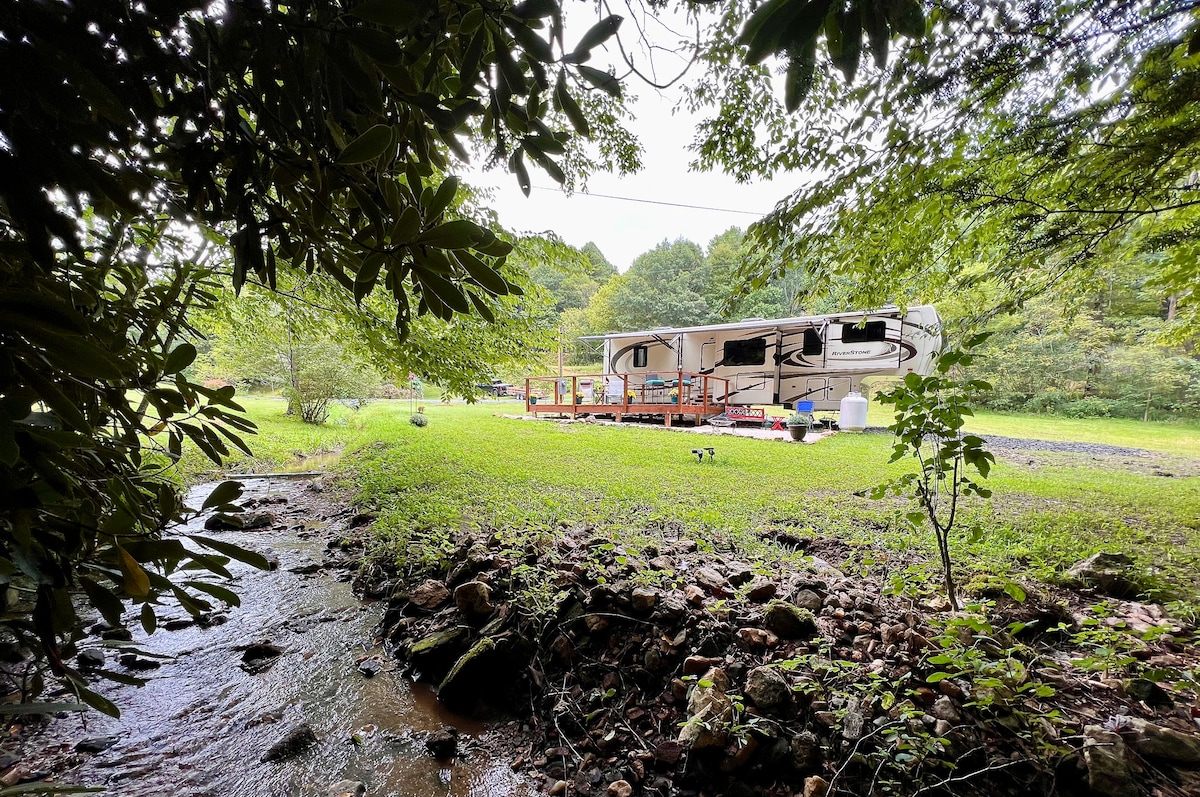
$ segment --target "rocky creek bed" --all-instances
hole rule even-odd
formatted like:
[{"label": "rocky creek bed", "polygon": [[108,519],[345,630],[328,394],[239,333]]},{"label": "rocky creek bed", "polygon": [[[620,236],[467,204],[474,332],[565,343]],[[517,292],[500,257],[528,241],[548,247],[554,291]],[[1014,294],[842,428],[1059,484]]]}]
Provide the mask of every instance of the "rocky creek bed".
[{"label": "rocky creek bed", "polygon": [[[0,786],[41,781],[97,787],[119,797],[317,797],[353,795],[495,797],[537,793],[509,768],[507,756],[487,752],[496,743],[486,725],[445,710],[429,690],[404,678],[377,635],[384,604],[355,597],[349,583],[359,568],[362,519],[321,481],[246,481],[247,510],[238,524],[203,516],[187,531],[204,533],[259,552],[272,559],[274,569],[268,573],[234,562],[229,565],[242,604],[192,618],[179,606],[158,606],[159,628],[147,637],[130,617],[131,632],[93,625],[74,664],[95,676],[93,685],[123,710],[118,720],[94,712],[22,719],[0,745]],[[97,674],[102,668],[120,678],[139,677],[148,681],[141,687],[109,682]],[[190,504],[198,507],[208,486],[193,493]],[[43,698],[73,703],[68,693]]]},{"label": "rocky creek bed", "polygon": [[[1075,569],[1078,590],[1029,589],[1020,602],[999,587],[979,597],[988,601],[982,613],[948,612],[945,607],[884,595],[879,583],[845,574],[815,555],[807,572],[764,573],[730,555],[704,551],[692,540],[665,541],[659,549],[632,556],[613,539],[565,528],[543,547],[506,548],[500,535],[462,537],[447,571],[414,580],[378,567],[360,574],[359,587],[388,601],[383,626],[391,651],[457,711],[494,716],[511,714],[512,768],[530,774],[548,794],[627,795],[1024,794],[1173,795],[1200,794],[1200,740],[1192,629],[1164,616],[1161,607],[1128,600],[1127,558],[1102,556]],[[553,574],[554,593],[533,595],[521,582],[530,569]],[[836,543],[796,540],[816,553],[836,549]],[[648,574],[671,574],[666,587]]]}]

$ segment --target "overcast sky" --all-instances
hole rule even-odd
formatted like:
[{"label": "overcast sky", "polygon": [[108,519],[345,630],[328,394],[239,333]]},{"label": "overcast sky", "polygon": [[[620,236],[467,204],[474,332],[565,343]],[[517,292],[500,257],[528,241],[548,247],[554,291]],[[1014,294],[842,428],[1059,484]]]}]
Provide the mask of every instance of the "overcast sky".
[{"label": "overcast sky", "polygon": [[[589,178],[587,192],[579,192],[567,198],[550,178],[530,163],[533,190],[527,199],[519,189],[515,177],[503,170],[470,173],[466,178],[475,185],[491,187],[495,192],[492,204],[505,228],[520,232],[553,231],[568,243],[580,247],[591,240],[623,272],[634,259],[663,241],[683,237],[706,247],[710,239],[733,226],[746,228],[797,187],[800,178],[790,176],[743,186],[723,174],[688,171],[692,154],[686,149],[693,139],[695,118],[671,111],[679,106],[679,92],[660,93],[631,76],[625,83],[636,96],[631,127],[643,145],[643,171],[627,177],[598,173]],[[651,203],[655,202],[695,206],[688,208]],[[630,33],[628,19],[622,27],[622,34]],[[606,198],[598,195],[626,197],[633,201]],[[568,42],[576,27],[568,23]],[[583,20],[583,30],[591,22]]]}]

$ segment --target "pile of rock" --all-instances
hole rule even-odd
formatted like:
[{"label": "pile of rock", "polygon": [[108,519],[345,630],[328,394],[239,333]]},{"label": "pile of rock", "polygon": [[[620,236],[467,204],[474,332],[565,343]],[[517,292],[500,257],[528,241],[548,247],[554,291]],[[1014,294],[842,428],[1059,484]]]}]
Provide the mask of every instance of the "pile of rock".
[{"label": "pile of rock", "polygon": [[[1029,645],[1064,645],[1069,635],[1032,637],[1026,624],[1021,643],[1004,632],[1005,611],[1027,618],[1070,619],[1068,608],[1037,599],[998,606],[994,633],[976,634],[965,624],[957,630],[964,646],[1014,668],[1010,682],[972,678],[966,664],[948,665],[937,655],[946,631],[912,602],[882,595],[878,583],[850,578],[815,557],[806,571],[769,574],[733,558],[699,552],[693,541],[681,540],[632,554],[609,539],[566,533],[551,548],[511,550],[498,538],[463,538],[448,570],[408,585],[383,572],[359,585],[367,592],[392,583],[383,630],[394,654],[406,662],[413,676],[436,685],[442,702],[460,712],[513,719],[513,767],[536,772],[549,792],[582,795],[646,794],[821,795],[835,779],[839,789],[867,788],[885,760],[889,779],[932,777],[956,763],[959,776],[1004,764],[979,780],[991,792],[1023,793],[1054,783],[1110,795],[1100,769],[1112,763],[1109,730],[1084,728],[1097,708],[1086,680],[1074,680],[1067,665],[1053,667]],[[1098,710],[1133,715],[1169,736],[1200,742],[1173,700],[1157,709],[1116,686]],[[1169,655],[1195,662],[1195,651],[1168,637],[1146,647],[1146,656]],[[1031,748],[1082,749],[1060,766]],[[518,580],[518,572],[540,574],[540,587]],[[1154,747],[1128,745],[1139,756]],[[956,793],[974,788],[965,776]],[[1066,663],[1071,653],[1058,647],[1058,658]]]}]

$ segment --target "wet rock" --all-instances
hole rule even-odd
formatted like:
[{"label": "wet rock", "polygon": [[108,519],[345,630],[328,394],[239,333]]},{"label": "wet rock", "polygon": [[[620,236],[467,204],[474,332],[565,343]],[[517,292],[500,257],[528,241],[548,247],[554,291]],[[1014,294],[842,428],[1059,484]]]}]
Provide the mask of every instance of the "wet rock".
[{"label": "wet rock", "polygon": [[163,628],[168,631],[178,631],[197,625],[195,619],[191,618],[174,618],[163,623]]},{"label": "wet rock", "polygon": [[786,707],[790,702],[790,691],[787,681],[777,668],[764,666],[755,668],[748,673],[745,689],[745,694],[756,706],[765,711],[772,712]]},{"label": "wet rock", "polygon": [[269,747],[260,760],[264,762],[277,761],[288,759],[317,744],[318,740],[314,730],[306,723],[302,723],[293,727]]},{"label": "wet rock", "polygon": [[284,653],[284,649],[267,641],[263,640],[243,647],[242,664],[242,669],[252,674],[257,674],[267,671],[277,662],[279,657]]},{"label": "wet rock", "polygon": [[1088,782],[1093,792],[1104,797],[1124,797],[1139,792],[1127,762],[1125,745],[1120,735],[1095,725],[1085,726],[1083,756],[1088,774]]},{"label": "wet rock", "polygon": [[132,634],[127,628],[121,627],[106,627],[100,633],[101,639],[112,641],[132,641]]},{"label": "wet rock", "polygon": [[358,781],[346,780],[342,780],[328,786],[326,793],[328,797],[365,797],[367,789],[366,784]]},{"label": "wet rock", "polygon": [[[288,568],[288,572],[300,575],[312,575],[324,569],[324,565],[320,562],[309,560],[295,566]],[[364,588],[363,592],[369,591]]]},{"label": "wet rock", "polygon": [[811,612],[818,612],[822,607],[824,602],[821,596],[816,592],[810,589],[805,588],[798,591],[792,600],[793,604],[800,608],[805,609]]},{"label": "wet rock", "polygon": [[954,726],[946,720],[938,719],[934,725],[934,734],[940,738],[948,736],[953,729]]},{"label": "wet rock", "polygon": [[124,654],[119,657],[120,664],[128,669],[138,671],[143,671],[157,669],[161,667],[161,662],[156,660],[142,657],[135,654]]},{"label": "wet rock", "polygon": [[432,634],[412,644],[408,652],[410,662],[423,674],[429,677],[439,677],[445,673],[466,649],[470,630],[463,626],[456,626],[449,629]]},{"label": "wet rock", "polygon": [[455,711],[472,712],[482,695],[495,688],[496,643],[493,639],[485,637],[476,642],[467,652],[461,656],[444,678],[438,688],[438,697],[446,705]]},{"label": "wet rock", "polygon": [[803,797],[826,797],[829,791],[830,783],[820,776],[812,776],[805,779],[804,784]]},{"label": "wet rock", "polygon": [[1142,756],[1187,764],[1200,764],[1200,736],[1186,734],[1170,728],[1162,727],[1141,718],[1122,718],[1121,726],[1122,736],[1129,746]]},{"label": "wet rock", "polygon": [[235,530],[246,531],[267,528],[275,524],[277,520],[276,514],[269,512],[244,512],[242,513],[217,513],[211,516],[205,521],[204,528],[212,531]]},{"label": "wet rock", "polygon": [[658,602],[660,594],[658,590],[649,587],[639,586],[634,589],[631,594],[631,598],[632,608],[639,613],[646,613],[652,611]]},{"label": "wet rock", "polygon": [[99,753],[113,746],[119,741],[119,737],[115,736],[98,736],[96,737],[90,737],[80,741],[74,747],[75,751],[85,753]]},{"label": "wet rock", "polygon": [[225,624],[229,619],[226,614],[218,612],[212,613],[202,613],[195,616],[196,624],[203,628],[207,628]]},{"label": "wet rock", "polygon": [[410,602],[417,607],[428,610],[433,610],[443,605],[450,599],[451,595],[445,584],[438,580],[428,579],[416,587],[410,595]]},{"label": "wet rock", "polygon": [[106,662],[106,658],[104,652],[98,649],[87,649],[80,652],[76,658],[76,663],[79,668],[85,670],[102,668]]},{"label": "wet rock", "polygon": [[1077,563],[1068,570],[1068,576],[1082,585],[1093,588],[1102,593],[1115,597],[1132,597],[1140,591],[1133,578],[1134,570],[1133,560],[1125,554],[1099,552]]},{"label": "wet rock", "polygon": [[688,703],[688,720],[680,731],[678,742],[695,750],[724,747],[728,739],[728,729],[733,716],[732,702],[726,695],[729,685],[728,677],[722,669],[714,667],[706,672],[694,689]]},{"label": "wet rock", "polygon": [[810,731],[803,731],[792,738],[790,746],[791,750],[791,759],[793,767],[800,772],[810,772],[820,768],[822,761],[822,754],[820,742],[816,734]]},{"label": "wet rock", "polygon": [[768,606],[764,616],[764,624],[767,628],[781,637],[789,639],[808,639],[816,634],[817,628],[812,612],[779,600],[774,600]]},{"label": "wet rock", "polygon": [[242,661],[247,663],[258,659],[273,658],[280,656],[285,652],[283,648],[268,641],[263,641],[252,643],[241,648],[243,652]]},{"label": "wet rock", "polygon": [[384,667],[382,662],[375,658],[369,658],[359,662],[357,668],[358,672],[368,678],[372,678],[382,672]]},{"label": "wet rock", "polygon": [[448,726],[434,733],[426,741],[425,746],[430,754],[439,759],[450,759],[457,755],[458,749],[458,732],[456,728]]},{"label": "wet rock", "polygon": [[495,607],[491,600],[491,588],[485,583],[476,580],[463,583],[454,590],[454,599],[456,607],[470,620],[484,620],[494,612]]},{"label": "wet rock", "polygon": [[584,619],[584,623],[589,633],[597,634],[608,629],[610,625],[608,618],[598,614],[587,614]]},{"label": "wet rock", "polygon": [[759,577],[752,582],[748,588],[747,593],[747,598],[751,601],[757,603],[761,603],[773,598],[777,593],[779,585],[775,582],[763,577]]},{"label": "wet rock", "polygon": [[607,793],[610,797],[630,797],[633,793],[633,788],[630,783],[622,779],[613,782],[608,786]]}]

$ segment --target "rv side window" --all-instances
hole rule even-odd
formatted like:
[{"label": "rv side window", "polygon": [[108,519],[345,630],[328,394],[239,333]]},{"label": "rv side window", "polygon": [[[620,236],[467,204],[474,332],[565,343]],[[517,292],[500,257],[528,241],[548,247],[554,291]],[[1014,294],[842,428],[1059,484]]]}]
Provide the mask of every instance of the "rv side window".
[{"label": "rv side window", "polygon": [[645,346],[633,346],[633,368],[643,368],[647,366],[648,358],[648,348]]},{"label": "rv side window", "polygon": [[766,338],[757,338],[749,340],[732,340],[724,342],[723,353],[723,366],[740,366],[763,365],[766,360]]},{"label": "rv side window", "polygon": [[886,340],[886,321],[871,321],[861,327],[855,324],[842,324],[842,343],[859,343],[881,341]]},{"label": "rv side window", "polygon": [[813,328],[809,328],[804,331],[802,349],[802,355],[821,355],[823,351],[823,343],[819,332]]}]

